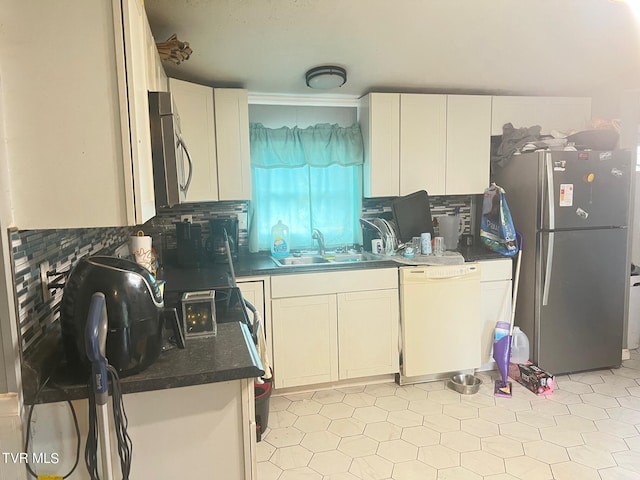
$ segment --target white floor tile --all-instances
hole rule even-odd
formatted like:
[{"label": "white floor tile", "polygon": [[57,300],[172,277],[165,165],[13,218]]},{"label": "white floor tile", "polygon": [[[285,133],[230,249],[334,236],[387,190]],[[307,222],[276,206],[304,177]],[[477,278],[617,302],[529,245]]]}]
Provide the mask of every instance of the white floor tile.
[{"label": "white floor tile", "polygon": [[601,480],[598,471],[575,462],[564,462],[556,464],[550,466],[555,480]]},{"label": "white floor tile", "polygon": [[525,456],[504,459],[506,472],[511,474],[522,480],[551,480],[554,478],[552,474],[550,466],[533,458]]},{"label": "white floor tile", "polygon": [[353,459],[349,471],[357,477],[363,480],[384,480],[388,478],[392,475],[393,467],[393,463],[383,458],[376,455],[361,457]]},{"label": "white floor tile", "polygon": [[348,456],[337,450],[331,450],[333,451],[322,452],[314,454],[308,466],[315,471],[324,475],[328,475],[348,472],[352,459]]},{"label": "white floor tile", "polygon": [[608,468],[616,466],[616,462],[615,461],[610,453],[590,445],[582,445],[580,446],[567,448],[567,451],[571,460],[572,461],[595,469]]},{"label": "white floor tile", "polygon": [[325,431],[330,424],[331,420],[325,416],[317,414],[311,415],[306,415],[298,417],[294,423],[294,427],[299,430],[303,432],[308,433],[319,431]]},{"label": "white floor tile", "polygon": [[435,446],[421,447],[419,450],[417,459],[434,468],[439,469],[454,467],[460,465],[460,453],[442,445],[433,445]]},{"label": "white floor tile", "polygon": [[328,431],[317,431],[315,432],[307,433],[299,444],[314,453],[326,451],[335,450],[338,446],[341,438],[335,434]]},{"label": "white floor tile", "polygon": [[346,437],[341,440],[339,445],[338,450],[353,458],[366,456],[375,455],[378,449],[379,442],[366,435],[355,435],[357,436]]},{"label": "white floor tile", "polygon": [[387,441],[401,438],[403,429],[400,427],[389,422],[386,421],[367,424],[364,430],[364,434],[378,441]]},{"label": "white floor tile", "polygon": [[281,475],[278,480],[322,480],[322,475],[318,473],[307,467],[302,468],[297,468],[285,471]]},{"label": "white floor tile", "polygon": [[418,452],[418,447],[402,439],[394,440],[380,442],[377,452],[378,455],[394,463],[399,463],[418,459],[417,458]]},{"label": "white floor tile", "polygon": [[422,462],[415,460],[406,462],[398,463],[393,467],[392,478],[395,480],[436,480],[438,471]]},{"label": "white floor tile", "polygon": [[534,480],[640,480],[640,352],[634,349],[622,368],[558,376],[556,392],[548,396],[537,396],[515,382],[512,398],[493,397],[493,381],[497,372],[481,372],[484,383],[478,394],[464,396],[446,388],[443,381],[401,386],[391,382],[335,388],[271,396],[269,426],[257,448],[258,480]]},{"label": "white floor tile", "polygon": [[274,452],[269,461],[283,470],[283,471],[307,466],[313,454],[310,451],[299,445],[291,446],[279,448]]},{"label": "white floor tile", "polygon": [[478,451],[465,452],[461,454],[461,466],[465,467],[466,469],[477,473],[483,476],[496,475],[505,472],[504,460],[487,452],[478,450]]},{"label": "white floor tile", "polygon": [[548,464],[551,464],[569,461],[570,459],[566,448],[557,445],[543,440],[538,441],[528,442],[523,444],[524,451],[527,456]]},{"label": "white floor tile", "polygon": [[474,472],[473,472],[462,467],[453,467],[439,470],[437,478],[439,480],[482,480],[482,477]]}]

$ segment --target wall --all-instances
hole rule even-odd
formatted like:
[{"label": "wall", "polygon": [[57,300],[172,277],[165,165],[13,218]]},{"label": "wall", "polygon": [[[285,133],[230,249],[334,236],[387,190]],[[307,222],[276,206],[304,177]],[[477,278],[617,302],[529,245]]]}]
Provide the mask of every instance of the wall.
[{"label": "wall", "polygon": [[81,257],[97,254],[113,254],[117,246],[127,241],[132,232],[129,227],[112,228],[13,231],[10,235],[13,256],[12,269],[13,269],[17,320],[19,327],[20,348],[23,354],[31,351],[45,334],[57,327],[60,314],[59,310],[62,297],[62,289],[57,289],[49,300],[44,301],[40,276],[40,266],[44,261],[49,261],[49,271],[65,272],[72,268]]}]

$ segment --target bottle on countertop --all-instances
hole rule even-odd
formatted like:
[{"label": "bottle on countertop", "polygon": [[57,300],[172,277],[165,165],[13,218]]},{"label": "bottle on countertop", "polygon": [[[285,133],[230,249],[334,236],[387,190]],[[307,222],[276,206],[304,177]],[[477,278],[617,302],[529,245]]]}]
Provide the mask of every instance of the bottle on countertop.
[{"label": "bottle on countertop", "polygon": [[274,257],[279,258],[284,258],[289,256],[289,240],[288,238],[289,230],[287,225],[283,224],[281,220],[278,220],[278,223],[272,227],[271,231],[272,235],[271,246],[271,252]]}]

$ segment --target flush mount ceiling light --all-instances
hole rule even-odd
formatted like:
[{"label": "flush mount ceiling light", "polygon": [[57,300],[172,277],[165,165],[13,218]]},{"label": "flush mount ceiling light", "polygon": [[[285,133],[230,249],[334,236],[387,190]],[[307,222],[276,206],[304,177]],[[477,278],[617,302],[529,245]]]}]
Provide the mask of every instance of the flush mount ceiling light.
[{"label": "flush mount ceiling light", "polygon": [[305,73],[306,85],[311,88],[318,89],[331,89],[340,87],[346,83],[347,77],[346,69],[335,66],[320,66],[311,69]]}]

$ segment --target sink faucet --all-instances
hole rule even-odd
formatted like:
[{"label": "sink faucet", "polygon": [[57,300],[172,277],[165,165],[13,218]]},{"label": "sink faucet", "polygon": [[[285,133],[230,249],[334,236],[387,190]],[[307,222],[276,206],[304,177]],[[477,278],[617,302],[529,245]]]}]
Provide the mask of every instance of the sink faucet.
[{"label": "sink faucet", "polygon": [[321,231],[316,228],[314,228],[312,232],[312,239],[317,240],[318,242],[318,246],[320,256],[325,254],[325,249],[324,236]]}]

